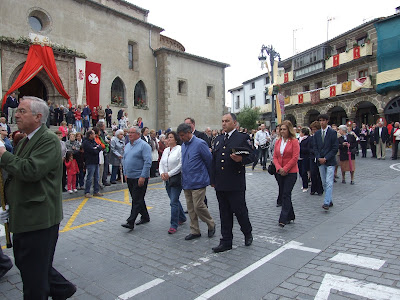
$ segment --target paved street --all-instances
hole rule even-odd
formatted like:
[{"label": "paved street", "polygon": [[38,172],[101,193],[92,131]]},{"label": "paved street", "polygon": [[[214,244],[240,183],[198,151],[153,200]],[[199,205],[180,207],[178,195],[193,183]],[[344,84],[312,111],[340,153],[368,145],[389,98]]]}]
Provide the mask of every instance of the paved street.
[{"label": "paved street", "polygon": [[[220,236],[218,204],[212,187],[207,189],[210,212],[217,223],[217,232],[215,237],[208,239],[206,225],[201,222],[202,238],[187,242],[183,239],[189,232],[189,222],[182,225],[174,235],[168,235],[170,212],[169,200],[162,183],[154,181],[150,184],[146,197],[151,219],[150,223],[138,226],[131,232],[121,227],[130,213],[130,199],[126,186],[118,185],[104,191],[104,197],[85,199],[81,193],[70,198],[65,194],[64,207],[64,219],[61,224],[54,265],[63,275],[77,285],[78,290],[72,299],[322,299],[400,299],[400,205],[400,161],[390,161],[390,148],[384,161],[375,159],[357,157],[355,185],[342,184],[340,180],[334,184],[333,197],[334,205],[328,212],[322,209],[323,197],[302,193],[299,178],[293,192],[293,203],[296,216],[295,223],[282,228],[278,226],[279,208],[275,207],[278,189],[275,178],[257,166],[253,172],[247,168],[247,201],[253,229],[254,241],[250,247],[245,247],[243,236],[236,222],[234,229],[234,249],[215,255],[210,248],[218,245]],[[17,268],[13,267],[0,282],[0,299],[22,299],[22,284]],[[12,249],[4,249],[5,253],[12,256]],[[2,236],[0,241],[3,246],[6,239]],[[182,192],[181,201],[186,206]]]}]

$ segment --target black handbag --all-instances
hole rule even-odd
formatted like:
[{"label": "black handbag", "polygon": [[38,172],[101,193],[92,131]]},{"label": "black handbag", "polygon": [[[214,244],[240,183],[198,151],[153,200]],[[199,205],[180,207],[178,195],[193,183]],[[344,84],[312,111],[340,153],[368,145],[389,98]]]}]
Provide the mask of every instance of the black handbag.
[{"label": "black handbag", "polygon": [[276,173],[276,168],[274,164],[273,163],[272,161],[270,164],[271,165],[269,165],[267,170],[270,175],[275,175]]},{"label": "black handbag", "polygon": [[168,179],[168,183],[170,187],[180,187],[181,185],[181,172],[177,174],[173,176],[172,176]]}]

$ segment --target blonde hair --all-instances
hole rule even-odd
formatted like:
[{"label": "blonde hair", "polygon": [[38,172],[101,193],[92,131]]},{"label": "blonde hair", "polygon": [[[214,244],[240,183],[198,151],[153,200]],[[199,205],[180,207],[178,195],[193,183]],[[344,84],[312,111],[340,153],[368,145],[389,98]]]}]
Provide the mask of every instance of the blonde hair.
[{"label": "blonde hair", "polygon": [[284,120],[280,125],[281,129],[283,124],[284,125],[287,127],[289,134],[289,138],[294,139],[296,139],[296,134],[294,130],[293,125],[290,120]]}]

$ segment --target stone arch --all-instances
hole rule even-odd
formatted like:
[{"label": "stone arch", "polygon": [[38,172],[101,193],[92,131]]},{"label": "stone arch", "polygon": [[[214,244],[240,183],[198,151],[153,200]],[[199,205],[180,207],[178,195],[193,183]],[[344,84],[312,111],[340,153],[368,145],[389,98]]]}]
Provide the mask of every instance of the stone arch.
[{"label": "stone arch", "polygon": [[118,76],[113,80],[113,81],[111,85],[111,104],[114,105],[121,106],[125,106],[126,104],[126,90],[125,85],[122,79]]},{"label": "stone arch", "polygon": [[329,108],[327,112],[327,113],[330,117],[329,124],[335,124],[339,126],[339,125],[346,124],[346,123],[348,119],[348,115],[345,109],[342,107],[338,105],[336,105],[334,106]]},{"label": "stone arch", "polygon": [[313,121],[317,120],[317,118],[320,113],[319,111],[313,108],[310,108],[305,115],[304,120],[304,125],[309,126]]},{"label": "stone arch", "polygon": [[288,114],[285,116],[285,120],[289,120],[293,125],[294,126],[296,127],[297,126],[297,122],[295,116],[292,114]]},{"label": "stone arch", "polygon": [[358,126],[361,127],[361,124],[375,124],[377,119],[379,118],[378,110],[375,104],[369,101],[358,101],[357,104],[352,107],[352,115],[351,113],[350,118],[353,122],[354,120]]},{"label": "stone arch", "polygon": [[147,92],[145,85],[142,80],[139,80],[135,86],[134,93],[134,106],[140,108],[148,107]]},{"label": "stone arch", "polygon": [[400,96],[393,98],[386,106],[384,111],[386,118],[388,122],[393,121],[398,121],[400,118]]}]

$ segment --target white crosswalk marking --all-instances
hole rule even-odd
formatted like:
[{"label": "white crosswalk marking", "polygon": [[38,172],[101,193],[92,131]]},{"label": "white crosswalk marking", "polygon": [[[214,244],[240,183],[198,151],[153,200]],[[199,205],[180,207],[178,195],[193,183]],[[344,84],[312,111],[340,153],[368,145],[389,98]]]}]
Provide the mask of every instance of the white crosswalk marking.
[{"label": "white crosswalk marking", "polygon": [[338,254],[331,258],[330,260],[336,262],[348,264],[371,269],[376,270],[380,269],[385,263],[385,261],[383,260],[356,255],[351,254],[339,253]]}]

